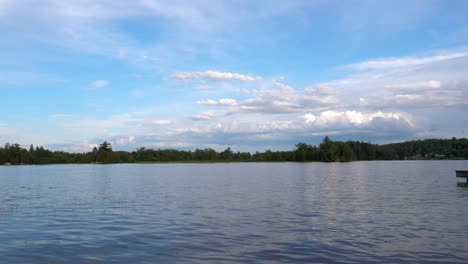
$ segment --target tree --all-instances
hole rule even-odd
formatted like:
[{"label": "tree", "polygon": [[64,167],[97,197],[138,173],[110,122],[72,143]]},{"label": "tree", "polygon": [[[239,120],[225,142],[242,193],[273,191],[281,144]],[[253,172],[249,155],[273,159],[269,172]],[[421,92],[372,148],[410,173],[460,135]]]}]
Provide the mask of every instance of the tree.
[{"label": "tree", "polygon": [[307,151],[309,146],[305,143],[299,142],[301,143],[296,144],[295,153],[295,157],[296,161],[306,161],[307,157]]},{"label": "tree", "polygon": [[330,140],[328,136],[326,136],[323,140],[319,147],[321,154],[321,159],[322,161],[331,162],[338,160],[337,159],[338,150],[336,144],[332,141]]},{"label": "tree", "polygon": [[105,141],[101,144],[100,144],[99,148],[99,152],[105,151],[107,152],[112,151],[112,148],[111,143],[110,143],[106,141]]},{"label": "tree", "polygon": [[229,147],[223,151],[224,152],[219,153],[220,160],[227,160],[229,161],[233,159],[233,153],[230,147]]},{"label": "tree", "polygon": [[98,153],[98,149],[95,147],[93,147],[92,152],[92,158],[93,162],[96,162],[97,161]]},{"label": "tree", "polygon": [[114,159],[112,153],[112,147],[110,143],[106,141],[105,141],[101,144],[100,144],[96,161],[98,162],[107,163],[111,163]]},{"label": "tree", "polygon": [[353,152],[351,148],[348,144],[341,142],[341,143],[339,146],[339,151],[340,161],[348,162],[353,160]]}]

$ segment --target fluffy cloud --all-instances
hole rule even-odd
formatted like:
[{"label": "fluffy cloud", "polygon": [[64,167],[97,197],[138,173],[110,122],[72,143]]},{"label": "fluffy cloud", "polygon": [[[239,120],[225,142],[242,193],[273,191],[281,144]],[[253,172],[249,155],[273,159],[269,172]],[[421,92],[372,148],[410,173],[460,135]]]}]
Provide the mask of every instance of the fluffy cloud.
[{"label": "fluffy cloud", "polygon": [[220,81],[235,80],[240,81],[251,82],[258,81],[262,79],[260,76],[251,76],[238,73],[224,72],[215,71],[209,70],[210,71],[198,72],[179,72],[172,74],[172,78],[183,81],[192,80],[196,79],[203,78],[215,81]]},{"label": "fluffy cloud", "polygon": [[288,85],[278,81],[273,81],[272,86],[262,89],[257,89],[251,90],[248,94],[252,96],[240,101],[232,99],[208,100],[197,101],[197,105],[222,106],[230,106],[228,114],[232,114],[244,112],[251,113],[290,113],[312,111],[325,110],[331,107],[336,107],[339,102],[336,91],[330,87],[321,85],[314,88],[308,87],[303,90],[298,90]]},{"label": "fluffy cloud", "polygon": [[395,122],[399,123],[407,127],[412,127],[414,126],[408,118],[404,117],[399,114],[390,112],[386,113],[382,112],[364,113],[357,111],[325,111],[317,115],[309,113],[303,116],[305,123],[312,126],[320,128],[339,128],[353,126],[360,127],[364,127],[368,126],[377,120],[381,120]]},{"label": "fluffy cloud", "polygon": [[283,115],[278,118],[262,113],[239,113],[235,115],[225,116],[221,119],[212,120],[208,119],[207,122],[197,122],[175,131],[171,136],[191,143],[192,146],[198,146],[201,142],[205,144],[242,146],[248,149],[259,144],[267,145],[282,144],[288,144],[289,148],[302,139],[312,143],[318,142],[326,135],[345,138],[350,135],[361,140],[368,140],[369,136],[392,137],[406,136],[414,133],[416,127],[412,119],[404,113],[386,112],[334,111],[330,110],[316,113],[307,113],[303,115]]},{"label": "fluffy cloud", "polygon": [[173,121],[169,120],[155,120],[151,122],[154,125],[161,126],[165,126],[172,125],[173,123]]}]

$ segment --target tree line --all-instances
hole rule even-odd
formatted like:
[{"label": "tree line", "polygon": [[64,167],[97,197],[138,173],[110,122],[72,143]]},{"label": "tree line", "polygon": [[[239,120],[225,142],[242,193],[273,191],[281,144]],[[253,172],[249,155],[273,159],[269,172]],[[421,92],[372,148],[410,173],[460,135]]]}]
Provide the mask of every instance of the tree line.
[{"label": "tree line", "polygon": [[417,140],[381,145],[358,141],[334,141],[326,136],[318,146],[301,143],[296,144],[294,149],[290,151],[274,151],[268,150],[264,152],[235,152],[228,147],[223,151],[218,152],[212,148],[198,149],[193,151],[169,149],[147,149],[143,147],[131,152],[123,151],[114,151],[109,142],[104,142],[90,151],[82,153],[70,153],[62,151],[53,151],[31,145],[28,149],[22,147],[18,144],[5,143],[4,147],[0,147],[0,164],[32,164],[105,163],[165,162],[227,162],[290,161],[303,162],[308,161],[343,162],[365,160],[392,160],[415,159],[468,159],[468,139],[464,138]]}]

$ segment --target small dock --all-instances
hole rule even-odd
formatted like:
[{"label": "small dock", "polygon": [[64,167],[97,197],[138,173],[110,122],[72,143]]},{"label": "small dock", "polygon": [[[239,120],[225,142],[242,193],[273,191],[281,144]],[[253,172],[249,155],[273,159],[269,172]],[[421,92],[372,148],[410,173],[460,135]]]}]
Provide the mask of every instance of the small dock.
[{"label": "small dock", "polygon": [[465,185],[463,186],[468,186],[468,170],[456,170],[456,177],[459,178],[466,178],[467,183],[458,183],[459,186]]}]

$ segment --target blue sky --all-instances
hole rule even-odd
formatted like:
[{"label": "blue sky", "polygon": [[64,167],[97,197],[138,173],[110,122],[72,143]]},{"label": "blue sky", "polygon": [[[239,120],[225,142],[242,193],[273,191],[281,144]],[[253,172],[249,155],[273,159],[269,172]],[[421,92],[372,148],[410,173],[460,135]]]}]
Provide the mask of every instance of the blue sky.
[{"label": "blue sky", "polygon": [[42,145],[49,148],[71,151],[86,151],[104,140],[111,141],[115,149],[133,150],[137,147],[190,149],[211,147],[221,151],[228,146],[241,151],[292,149],[296,142],[319,143],[325,135],[338,140],[361,140],[379,143],[428,138],[466,137],[468,130],[468,1],[458,1],[176,1],[141,0],[137,1],[60,1],[56,0],[28,1],[0,0],[0,89],[1,95],[0,142]]}]

